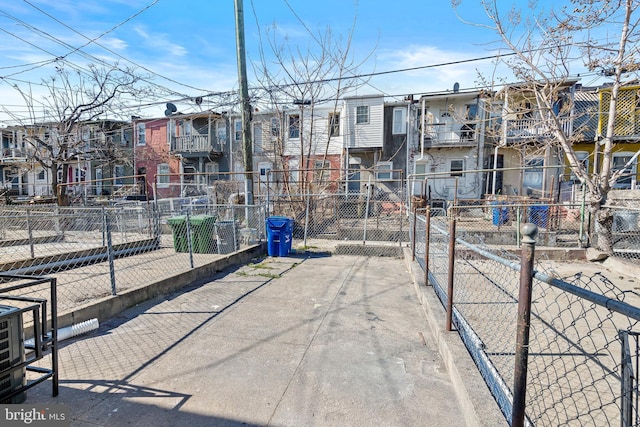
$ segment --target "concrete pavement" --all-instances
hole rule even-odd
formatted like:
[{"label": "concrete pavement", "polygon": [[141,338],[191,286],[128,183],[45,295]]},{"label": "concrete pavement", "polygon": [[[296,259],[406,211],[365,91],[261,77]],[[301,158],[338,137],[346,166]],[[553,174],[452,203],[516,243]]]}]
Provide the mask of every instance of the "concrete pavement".
[{"label": "concrete pavement", "polygon": [[430,289],[418,286],[419,296],[411,272],[413,267],[402,259],[310,254],[283,258],[269,258],[223,273],[169,295],[145,302],[102,324],[98,330],[63,343],[60,352],[60,395],[52,399],[47,382],[27,392],[27,404],[56,403],[68,405],[72,426],[184,426],[251,425],[294,426],[396,426],[489,425],[506,424],[463,347],[452,333],[444,334],[441,307],[427,307]]}]

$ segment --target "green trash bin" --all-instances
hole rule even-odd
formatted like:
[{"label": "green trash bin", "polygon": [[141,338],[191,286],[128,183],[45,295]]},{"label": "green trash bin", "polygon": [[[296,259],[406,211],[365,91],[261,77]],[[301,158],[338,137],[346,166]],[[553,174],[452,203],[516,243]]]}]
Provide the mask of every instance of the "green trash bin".
[{"label": "green trash bin", "polygon": [[195,215],[190,217],[190,222],[192,238],[192,248],[195,253],[216,253],[216,248],[215,223],[216,218],[214,216],[204,215]]},{"label": "green trash bin", "polygon": [[188,252],[188,241],[187,237],[186,216],[178,216],[167,219],[167,222],[171,228],[173,236],[174,248],[176,252]]}]

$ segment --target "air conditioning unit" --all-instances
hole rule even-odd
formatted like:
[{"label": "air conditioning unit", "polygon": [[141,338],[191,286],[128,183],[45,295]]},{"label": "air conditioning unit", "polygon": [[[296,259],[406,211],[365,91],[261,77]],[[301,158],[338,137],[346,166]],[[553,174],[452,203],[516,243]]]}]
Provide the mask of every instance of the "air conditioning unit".
[{"label": "air conditioning unit", "polygon": [[24,392],[10,398],[4,398],[25,385],[26,377],[25,375],[26,371],[25,366],[19,369],[9,370],[12,367],[19,365],[25,361],[24,337],[23,332],[22,311],[15,307],[0,305],[0,404],[19,403],[23,403],[26,399],[26,395]]}]

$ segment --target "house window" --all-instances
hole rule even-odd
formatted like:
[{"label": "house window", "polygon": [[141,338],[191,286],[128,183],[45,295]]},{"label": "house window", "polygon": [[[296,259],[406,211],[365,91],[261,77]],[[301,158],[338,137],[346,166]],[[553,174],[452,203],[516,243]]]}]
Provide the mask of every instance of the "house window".
[{"label": "house window", "polygon": [[[583,151],[576,151],[575,154],[579,164],[581,164],[584,168],[584,170],[588,175],[589,171],[589,156],[590,156],[589,152]],[[572,171],[570,179],[573,181],[577,181],[578,179],[576,175]]]},{"label": "house window", "polygon": [[624,169],[623,174],[618,178],[613,186],[616,189],[632,189],[632,183],[636,181],[637,161],[636,159],[632,164],[627,166],[627,164],[635,154],[630,152],[621,152],[613,154],[612,165],[612,171],[615,172]]},{"label": "house window", "polygon": [[279,119],[275,117],[274,117],[272,118],[271,119],[271,136],[276,137],[278,137],[280,132],[280,126]]},{"label": "house window", "polygon": [[376,180],[381,181],[388,181],[392,179],[393,162],[386,161],[384,162],[377,162],[375,168],[375,172]]},{"label": "house window", "polygon": [[392,133],[395,135],[402,134],[406,134],[406,108],[393,108],[393,114]]},{"label": "house window", "polygon": [[532,158],[527,160],[526,159],[523,181],[523,185],[525,189],[527,195],[531,195],[533,190],[542,190],[543,186],[543,174],[544,158]]},{"label": "house window", "polygon": [[37,181],[41,181],[39,182],[45,181],[46,177],[46,173],[44,169],[40,169],[37,174]]},{"label": "house window", "polygon": [[335,137],[340,135],[340,113],[330,113],[329,116],[329,136],[331,137]]},{"label": "house window", "polygon": [[115,165],[114,167],[114,171],[115,185],[118,186],[122,186],[124,183],[123,179],[124,175],[124,166],[122,165]]},{"label": "house window", "polygon": [[357,106],[356,109],[356,124],[365,124],[369,123],[369,106]]},{"label": "house window", "polygon": [[314,163],[314,178],[313,176],[315,182],[327,182],[330,177],[330,170],[331,166],[328,160],[323,161],[321,160],[315,160]]},{"label": "house window", "polygon": [[216,135],[219,143],[222,144],[226,142],[227,136],[226,127],[226,123],[223,121],[217,121],[216,124]]},{"label": "house window", "polygon": [[145,123],[139,123],[141,124],[137,124],[137,145],[146,145],[146,127]]},{"label": "house window", "polygon": [[242,122],[240,119],[236,119],[235,121],[234,119],[234,139],[237,143],[238,142],[242,140]]},{"label": "house window", "polygon": [[464,159],[451,159],[450,162],[450,166],[449,168],[450,172],[450,176],[455,177],[459,176],[463,176],[464,166]]},{"label": "house window", "polygon": [[298,139],[300,136],[300,116],[296,114],[294,115],[290,115],[289,118],[289,138],[292,139]]},{"label": "house window", "polygon": [[262,122],[258,122],[253,124],[253,140],[254,148],[255,152],[259,153],[263,151],[264,147],[263,146]]},{"label": "house window", "polygon": [[157,167],[156,175],[158,188],[165,188],[169,187],[170,179],[169,175],[170,171],[169,165],[165,163],[159,163]]}]

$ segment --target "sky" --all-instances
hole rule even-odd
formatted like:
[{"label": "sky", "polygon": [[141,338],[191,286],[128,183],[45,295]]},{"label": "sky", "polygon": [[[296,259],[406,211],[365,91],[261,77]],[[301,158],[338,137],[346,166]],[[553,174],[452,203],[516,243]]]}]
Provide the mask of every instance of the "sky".
[{"label": "sky", "polygon": [[[188,113],[211,108],[225,108],[223,95],[238,92],[234,0],[0,0],[0,127],[12,124],[29,116],[18,88],[38,100],[47,93],[42,83],[56,75],[56,68],[85,73],[91,64],[135,67],[153,86],[153,93],[136,99],[127,99],[123,116],[162,117],[167,101],[175,104],[180,112]],[[351,95],[382,94],[400,99],[407,95],[451,90],[456,82],[464,90],[479,86],[478,73],[490,77],[497,75],[491,60],[444,64],[495,55],[497,36],[489,29],[465,23],[457,16],[449,0],[396,0],[392,2],[377,0],[243,0],[245,41],[249,87],[258,83],[254,68],[264,56],[269,67],[275,67],[268,39],[273,38],[303,52],[315,50],[314,38],[331,33],[334,40],[342,40],[342,46],[351,35],[350,58],[358,75],[375,74]],[[477,0],[463,0],[458,12],[465,20],[488,23]],[[528,0],[504,1],[499,3],[526,5]],[[563,1],[540,0],[543,8]],[[203,96],[200,106],[193,101]]]}]

